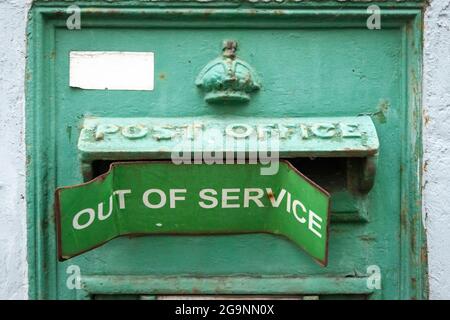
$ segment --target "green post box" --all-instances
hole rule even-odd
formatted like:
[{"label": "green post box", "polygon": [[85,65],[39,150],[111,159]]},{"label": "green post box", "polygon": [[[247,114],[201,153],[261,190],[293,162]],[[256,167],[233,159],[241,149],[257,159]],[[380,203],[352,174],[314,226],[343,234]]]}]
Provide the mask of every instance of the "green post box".
[{"label": "green post box", "polygon": [[[421,211],[421,83],[422,1],[345,2],[335,1],[75,1],[35,1],[30,12],[28,32],[27,88],[28,212],[28,250],[30,297],[41,299],[94,299],[113,298],[156,299],[167,296],[210,295],[335,298],[352,299],[422,299],[427,297],[426,246]],[[222,199],[213,219],[202,213],[195,219],[194,204],[183,212],[169,210],[183,196],[171,192],[167,199],[169,219],[159,222],[152,217],[153,229],[145,227],[140,235],[140,225],[117,219],[114,232],[102,234],[107,202],[81,214],[73,197],[61,207],[61,187],[86,184],[88,193],[103,195],[117,208],[109,214],[119,215],[125,191],[153,176],[169,186],[192,186],[203,192],[202,209]],[[287,212],[313,234],[328,235],[320,245],[296,245],[297,229],[291,229],[290,220],[267,220],[256,211],[290,195],[289,190],[271,188],[288,182],[295,189],[298,184],[307,205],[321,203],[324,215],[311,216],[311,210],[293,198]],[[252,155],[260,156],[265,151],[266,168],[279,158],[280,175],[256,181]],[[81,238],[61,233],[71,227],[79,229],[95,224],[97,238],[86,239],[86,247],[77,247]],[[226,194],[234,183],[260,183],[260,189],[236,191],[235,199]],[[68,208],[78,208],[77,221],[64,223]],[[235,200],[243,217],[220,210],[234,210],[224,198]],[[222,159],[229,170],[213,169],[208,162],[213,156],[216,163]],[[73,245],[66,256],[61,255],[61,242],[71,240]],[[147,208],[157,208],[148,191],[142,200]],[[89,194],[79,192],[78,202],[88,201]],[[142,206],[138,201],[129,214],[137,214]],[[276,144],[276,156],[264,148]],[[184,170],[186,163],[196,166],[195,172]],[[309,211],[309,222],[297,210]],[[287,176],[299,170],[301,178]],[[330,194],[329,217],[325,214]],[[216,189],[200,189],[210,184]],[[160,202],[167,195],[160,191]]]}]

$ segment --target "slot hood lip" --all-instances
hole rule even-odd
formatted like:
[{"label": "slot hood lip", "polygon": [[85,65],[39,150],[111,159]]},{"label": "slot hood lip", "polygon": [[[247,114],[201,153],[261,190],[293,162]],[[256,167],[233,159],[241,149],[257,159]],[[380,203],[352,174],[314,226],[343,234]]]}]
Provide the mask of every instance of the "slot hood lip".
[{"label": "slot hood lip", "polygon": [[127,118],[105,117],[84,117],[77,147],[81,159],[86,160],[168,159],[172,153],[181,152],[191,153],[240,152],[246,154],[253,152],[278,151],[281,158],[306,157],[363,157],[376,156],[379,150],[379,140],[375,126],[370,116],[363,115],[350,117],[254,117],[230,116],[174,117],[131,117]]}]

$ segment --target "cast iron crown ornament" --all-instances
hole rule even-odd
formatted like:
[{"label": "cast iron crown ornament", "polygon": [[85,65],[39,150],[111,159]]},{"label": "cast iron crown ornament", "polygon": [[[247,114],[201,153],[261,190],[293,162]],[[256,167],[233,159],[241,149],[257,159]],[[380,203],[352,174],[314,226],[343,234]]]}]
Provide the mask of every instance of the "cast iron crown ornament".
[{"label": "cast iron crown ornament", "polygon": [[195,84],[205,92],[205,101],[211,103],[224,101],[241,102],[248,102],[250,99],[250,94],[255,91],[260,89],[260,84],[256,74],[252,67],[244,61],[236,57],[237,42],[233,40],[227,40],[223,42],[223,51],[222,55],[208,63],[202,70],[197,77]]}]

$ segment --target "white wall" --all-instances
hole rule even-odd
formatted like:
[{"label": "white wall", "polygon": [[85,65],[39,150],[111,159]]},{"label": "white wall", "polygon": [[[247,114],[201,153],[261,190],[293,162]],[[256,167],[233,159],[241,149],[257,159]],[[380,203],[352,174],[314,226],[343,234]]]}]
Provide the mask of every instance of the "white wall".
[{"label": "white wall", "polygon": [[425,122],[424,131],[424,212],[426,216],[429,258],[430,299],[450,299],[450,193],[450,156],[449,152],[450,146],[450,0],[433,0],[426,13],[425,20],[424,67],[423,101]]},{"label": "white wall", "polygon": [[[24,104],[25,31],[26,25],[26,13],[29,7],[30,0],[0,0],[0,163],[1,168],[0,181],[0,200],[2,204],[0,211],[0,299],[25,299],[27,295],[26,230],[25,189]],[[424,129],[425,168],[424,175],[424,211],[426,215],[429,253],[430,297],[436,299],[450,298],[450,210],[447,206],[450,201],[450,197],[447,192],[450,188],[450,156],[449,152],[450,142],[450,0],[432,0],[425,17],[424,84],[424,111],[426,122]]]},{"label": "white wall", "polygon": [[28,0],[0,0],[0,141],[0,199],[1,203],[0,216],[0,299],[25,299],[27,295],[26,229],[25,190],[25,160],[24,137],[24,80],[25,58],[25,30],[27,18]]}]

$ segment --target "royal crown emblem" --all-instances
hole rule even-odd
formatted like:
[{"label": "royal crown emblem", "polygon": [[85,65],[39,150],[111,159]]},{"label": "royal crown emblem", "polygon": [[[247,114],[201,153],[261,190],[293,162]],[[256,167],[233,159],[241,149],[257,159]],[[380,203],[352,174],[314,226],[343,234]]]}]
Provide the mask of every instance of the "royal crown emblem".
[{"label": "royal crown emblem", "polygon": [[211,103],[224,101],[239,102],[248,102],[250,99],[250,94],[255,91],[260,89],[260,84],[256,74],[252,67],[244,61],[236,57],[237,42],[232,40],[223,41],[223,51],[222,55],[208,63],[202,70],[197,77],[195,84],[205,92],[205,101]]}]

